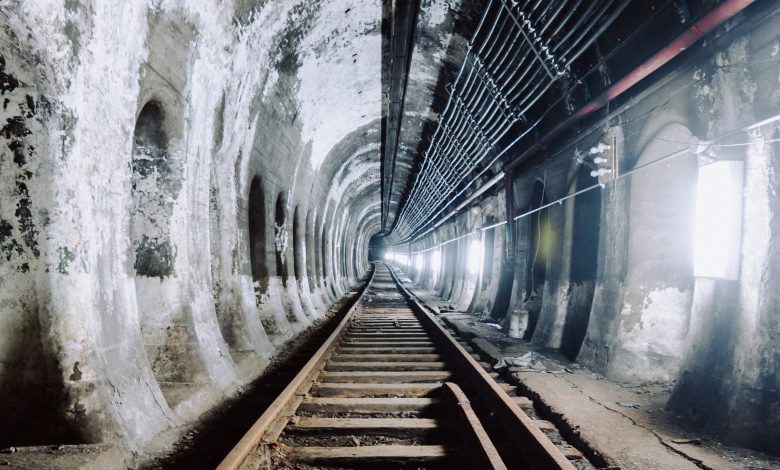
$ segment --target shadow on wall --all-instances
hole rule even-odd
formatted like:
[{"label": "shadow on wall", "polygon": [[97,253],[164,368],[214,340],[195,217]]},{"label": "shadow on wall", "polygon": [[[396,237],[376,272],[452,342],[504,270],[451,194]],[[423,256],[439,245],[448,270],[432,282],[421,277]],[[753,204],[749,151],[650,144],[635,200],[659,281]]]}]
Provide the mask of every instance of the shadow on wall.
[{"label": "shadow on wall", "polygon": [[[265,199],[261,177],[255,174],[251,182],[248,201],[248,220],[251,269],[255,296],[256,306],[260,306],[262,296],[268,292],[269,274],[266,266],[266,249],[267,251]],[[260,319],[263,327],[268,335],[279,333],[275,320],[272,315],[261,314]]]},{"label": "shadow on wall", "polygon": [[[526,253],[527,259],[526,263],[525,288],[523,292],[523,304],[519,313],[521,323],[526,325],[523,337],[528,340],[533,336],[543,304],[543,295],[546,278],[547,268],[553,236],[550,224],[549,211],[545,208],[527,216],[530,218],[528,225],[528,236],[529,244]],[[537,180],[534,184],[530,200],[530,210],[535,210],[545,205],[549,202],[546,195],[544,182]]]},{"label": "shadow on wall", "polygon": [[[49,249],[43,209],[52,206],[49,180],[45,169],[50,163],[47,142],[50,136],[44,129],[52,119],[40,101],[38,67],[44,66],[32,62],[35,55],[30,52],[8,26],[0,31],[0,92],[5,103],[0,110],[0,120],[3,124],[0,134],[0,282],[0,402],[0,448],[16,445],[29,445],[55,442],[68,443],[84,442],[90,438],[83,405],[71,402],[64,380],[81,380],[81,372],[77,364],[72,371],[63,370],[47,325],[54,310],[44,305],[50,293],[50,276],[68,276],[68,265],[76,256],[67,246],[57,248],[60,260],[49,268],[41,261]],[[51,109],[59,109],[50,100]],[[63,133],[63,148],[67,136]]]},{"label": "shadow on wall", "polygon": [[223,257],[221,252],[223,240],[222,241],[223,214],[220,208],[220,189],[215,175],[216,167],[212,166],[211,172],[209,211],[211,262],[211,274],[216,314],[222,336],[226,343],[230,354],[235,363],[239,363],[254,351],[248,332],[249,328],[242,308],[238,307],[239,301],[236,297],[236,288],[230,287],[226,293],[223,283],[222,273],[226,268],[225,264],[230,264],[229,255]]},{"label": "shadow on wall", "polygon": [[[43,330],[38,318],[39,310],[36,299],[28,293],[22,299],[26,300],[23,315],[28,318],[19,322],[23,326],[15,328],[15,334],[2,339],[2,357],[0,361],[0,402],[2,406],[0,414],[3,424],[0,428],[0,448],[23,445],[37,445],[53,443],[76,444],[88,441],[90,435],[78,419],[83,418],[84,409],[70,408],[69,398],[62,379],[67,373],[61,369],[57,356],[44,345]],[[70,375],[70,380],[81,380],[81,372],[77,363]],[[9,319],[2,322],[7,324]]]},{"label": "shadow on wall", "polygon": [[[276,258],[276,274],[284,287],[287,283],[288,269],[286,262],[285,255],[288,245],[288,234],[286,229],[287,203],[287,198],[285,193],[281,192],[276,199],[275,210],[274,242]],[[295,321],[292,317],[291,321]]]},{"label": "shadow on wall", "polygon": [[[587,330],[593,298],[598,264],[598,249],[601,220],[601,190],[592,190],[578,196],[574,202],[572,236],[571,245],[568,301],[561,339],[561,352],[571,360],[575,360],[582,344]],[[592,185],[594,181],[587,166],[582,165],[578,168],[575,189],[579,191]]]}]

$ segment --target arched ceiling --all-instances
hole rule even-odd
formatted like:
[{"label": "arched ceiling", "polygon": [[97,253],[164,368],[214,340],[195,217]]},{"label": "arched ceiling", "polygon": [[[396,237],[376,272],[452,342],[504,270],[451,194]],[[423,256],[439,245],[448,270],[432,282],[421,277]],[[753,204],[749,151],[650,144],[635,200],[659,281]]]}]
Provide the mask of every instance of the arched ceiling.
[{"label": "arched ceiling", "polygon": [[[355,191],[379,204],[379,233],[389,245],[415,240],[485,181],[501,173],[502,167],[511,160],[509,150],[524,139],[532,142],[543,125],[566,117],[609,84],[608,59],[627,68],[632,63],[620,51],[622,37],[630,36],[642,13],[672,10],[660,0],[641,5],[630,0],[559,1],[517,0],[337,0],[329,1],[302,1],[290,9],[274,63],[278,72],[297,76],[297,109],[302,141],[310,143],[309,165],[323,194],[328,194],[323,206],[355,204]],[[601,53],[603,47],[612,48],[610,55]]]}]

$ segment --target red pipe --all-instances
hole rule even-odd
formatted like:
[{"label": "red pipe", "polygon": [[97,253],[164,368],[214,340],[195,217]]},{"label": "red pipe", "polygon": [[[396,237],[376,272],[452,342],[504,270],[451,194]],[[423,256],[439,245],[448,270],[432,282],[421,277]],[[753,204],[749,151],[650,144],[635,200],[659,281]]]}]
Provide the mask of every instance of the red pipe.
[{"label": "red pipe", "polygon": [[567,129],[578,121],[602,108],[610,101],[614,99],[677,56],[692,45],[705,34],[710,32],[754,2],[754,0],[726,0],[670,43],[616,83],[611,86],[599,96],[588,103],[562,122],[543,137],[535,142],[529,149],[506,165],[505,170],[508,175],[536,153],[544,148],[563,131]]}]

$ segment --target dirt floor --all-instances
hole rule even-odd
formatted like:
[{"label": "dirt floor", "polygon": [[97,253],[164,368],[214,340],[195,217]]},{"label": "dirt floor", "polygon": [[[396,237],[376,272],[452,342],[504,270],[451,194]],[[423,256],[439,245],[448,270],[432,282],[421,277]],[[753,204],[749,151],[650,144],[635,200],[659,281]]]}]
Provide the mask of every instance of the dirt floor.
[{"label": "dirt floor", "polygon": [[118,447],[107,444],[96,444],[92,445],[68,445],[34,446],[17,448],[13,447],[0,451],[0,468],[17,469],[97,470],[126,468],[128,464],[123,454]]},{"label": "dirt floor", "polygon": [[503,359],[507,365],[498,369],[507,380],[520,388],[518,392],[534,400],[535,406],[543,417],[557,424],[570,440],[577,441],[594,450],[597,456],[609,465],[625,469],[655,469],[660,470],[683,469],[780,469],[780,458],[745,449],[731,448],[707,437],[689,433],[682,429],[676,416],[663,409],[674,384],[657,382],[645,383],[619,383],[611,381],[566,358],[557,352],[534,349],[525,340],[508,337],[501,326],[468,314],[448,311],[448,305],[429,293],[412,288],[413,292],[430,307],[440,312],[440,318],[461,336],[469,339],[473,347],[496,366]]}]

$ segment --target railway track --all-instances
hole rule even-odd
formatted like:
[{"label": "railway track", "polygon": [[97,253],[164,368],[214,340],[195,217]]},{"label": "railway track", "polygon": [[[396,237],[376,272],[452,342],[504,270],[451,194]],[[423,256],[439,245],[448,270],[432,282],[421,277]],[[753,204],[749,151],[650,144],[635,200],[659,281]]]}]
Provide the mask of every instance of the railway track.
[{"label": "railway track", "polygon": [[338,327],[220,464],[219,469],[256,468],[545,468],[575,468],[570,459],[582,460],[582,454],[562,443],[554,444],[545,432],[551,423],[531,419],[522,409],[531,405],[527,398],[510,396],[512,386],[494,381],[497,374],[489,372],[471,351],[446,332],[436,319],[421,307],[386,265],[376,262],[370,281]]}]

